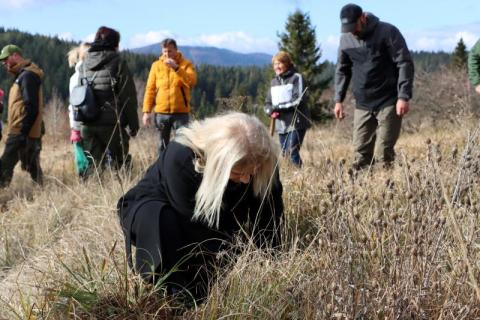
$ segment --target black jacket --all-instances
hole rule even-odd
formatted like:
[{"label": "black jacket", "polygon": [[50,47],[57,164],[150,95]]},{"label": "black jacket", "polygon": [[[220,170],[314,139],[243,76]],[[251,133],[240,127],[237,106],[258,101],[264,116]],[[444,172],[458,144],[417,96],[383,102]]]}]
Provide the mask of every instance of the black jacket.
[{"label": "black jacket", "polygon": [[353,93],[355,97],[357,108],[376,111],[386,106],[394,105],[397,99],[404,99],[408,101],[412,96],[412,89],[414,77],[414,68],[412,58],[402,35],[395,26],[381,21],[373,14],[367,13],[367,23],[363,34],[358,38],[350,33],[344,33],[341,37],[335,76],[335,102],[343,102],[351,79],[353,83]]},{"label": "black jacket", "polygon": [[[278,245],[280,238],[278,226],[283,213],[282,186],[279,180],[275,181],[271,193],[265,198],[265,203],[261,206],[262,199],[255,197],[252,190],[252,186],[230,182],[227,186],[223,197],[219,228],[211,228],[202,222],[192,220],[195,204],[195,196],[203,176],[194,170],[194,153],[188,147],[172,141],[160,155],[157,161],[149,168],[141,181],[120,199],[117,206],[121,224],[126,238],[127,255],[131,257],[130,244],[136,245],[135,269],[146,278],[150,279],[147,274],[153,270],[159,273],[168,271],[190,255],[183,272],[175,273],[172,281],[187,286],[198,281],[199,264],[205,269],[207,257],[223,249],[241,229],[252,235],[255,242],[260,246],[267,244]],[[193,257],[191,253],[198,254],[202,251],[201,257]]]},{"label": "black jacket", "polygon": [[[85,125],[96,125],[105,126],[116,125],[119,116],[122,128],[128,126],[132,132],[137,132],[139,128],[138,112],[137,114],[138,105],[135,85],[129,69],[126,63],[115,50],[94,50],[96,49],[93,45],[87,55],[83,65],[85,68],[85,76],[89,79],[93,79],[95,96],[97,104],[102,110],[98,119]],[[80,78],[84,78],[84,70],[80,69]]]},{"label": "black jacket", "polygon": [[[282,134],[296,130],[306,129],[310,127],[310,112],[306,104],[307,99],[305,94],[302,98],[302,94],[305,89],[305,83],[302,75],[293,68],[290,69],[272,79],[269,92],[268,91],[265,103],[265,112],[269,115],[275,111],[280,114],[276,121],[276,131]],[[286,98],[287,96],[287,101],[278,101]]]}]

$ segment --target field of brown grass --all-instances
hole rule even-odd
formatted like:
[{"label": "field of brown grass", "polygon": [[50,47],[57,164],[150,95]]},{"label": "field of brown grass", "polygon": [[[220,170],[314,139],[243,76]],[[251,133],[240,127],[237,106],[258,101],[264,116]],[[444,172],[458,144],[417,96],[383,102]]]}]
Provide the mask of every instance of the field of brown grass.
[{"label": "field of brown grass", "polygon": [[358,172],[351,170],[351,120],[321,126],[308,131],[302,154],[306,165],[300,171],[281,162],[281,171],[285,202],[284,245],[278,252],[260,251],[246,243],[238,243],[243,253],[236,258],[226,251],[227,267],[220,268],[206,303],[186,309],[164,293],[161,286],[154,288],[145,285],[126,267],[123,238],[115,211],[116,200],[138,180],[155,157],[157,138],[155,131],[143,129],[131,143],[134,165],[132,173],[106,172],[83,183],[75,177],[71,146],[68,142],[65,115],[60,108],[50,107],[47,117],[47,132],[42,153],[45,182],[43,189],[32,184],[28,176],[18,168],[10,188],[0,191],[0,318],[11,319],[359,319],[480,319],[480,134],[477,119],[464,115],[420,126],[421,121],[408,123],[397,145],[397,162],[390,170],[377,167]]}]

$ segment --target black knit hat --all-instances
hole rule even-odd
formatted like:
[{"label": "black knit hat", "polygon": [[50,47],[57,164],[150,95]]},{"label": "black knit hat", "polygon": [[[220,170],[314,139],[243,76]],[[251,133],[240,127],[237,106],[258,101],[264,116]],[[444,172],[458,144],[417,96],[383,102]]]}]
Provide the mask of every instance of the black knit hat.
[{"label": "black knit hat", "polygon": [[347,4],[341,9],[340,14],[341,24],[342,24],[341,28],[341,32],[344,33],[353,33],[355,30],[356,25],[357,21],[360,17],[362,15],[363,11],[361,7],[355,4]]},{"label": "black knit hat", "polygon": [[94,41],[94,45],[98,45],[103,47],[107,47],[113,49],[117,48],[119,46],[120,38],[120,33],[117,31],[111,28],[103,26],[102,26],[97,30]]}]

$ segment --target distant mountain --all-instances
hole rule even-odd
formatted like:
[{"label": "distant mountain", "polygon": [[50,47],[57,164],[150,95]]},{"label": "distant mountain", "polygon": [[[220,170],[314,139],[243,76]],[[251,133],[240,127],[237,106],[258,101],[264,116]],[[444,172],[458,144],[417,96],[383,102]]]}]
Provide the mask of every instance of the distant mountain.
[{"label": "distant mountain", "polygon": [[[179,49],[185,57],[197,65],[206,64],[220,66],[264,66],[271,63],[271,55],[263,53],[256,53],[244,54],[229,50],[214,47],[196,46],[179,46]],[[129,51],[142,54],[151,54],[156,56],[160,56],[160,43],[157,43],[143,47],[132,49]]]}]

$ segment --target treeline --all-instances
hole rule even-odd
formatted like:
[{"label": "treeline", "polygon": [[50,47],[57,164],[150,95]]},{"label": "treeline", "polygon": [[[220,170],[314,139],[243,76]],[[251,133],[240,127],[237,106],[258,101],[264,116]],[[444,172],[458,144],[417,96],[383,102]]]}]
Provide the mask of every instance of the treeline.
[{"label": "treeline", "polygon": [[[262,105],[270,79],[274,76],[270,66],[260,67],[226,67],[207,65],[197,66],[198,82],[192,93],[192,105],[197,116],[202,117],[215,112],[224,105],[232,98],[241,97],[240,102],[249,106]],[[34,35],[13,29],[5,29],[0,27],[0,48],[9,43],[14,43],[21,47],[26,58],[30,58],[45,71],[44,88],[45,95],[47,102],[54,94],[67,102],[69,78],[73,71],[68,65],[67,58],[68,51],[79,43],[62,40],[55,36]],[[136,54],[129,51],[122,51],[122,55],[126,59],[133,74],[141,83],[146,81],[151,63],[158,57],[147,55]],[[443,52],[438,53],[426,52],[413,52],[416,67],[431,72],[450,62],[451,54]],[[12,77],[8,74],[3,66],[0,70],[0,88],[7,92],[12,82]],[[320,77],[328,78],[333,76],[334,68],[333,63],[328,63],[326,70]]]}]

